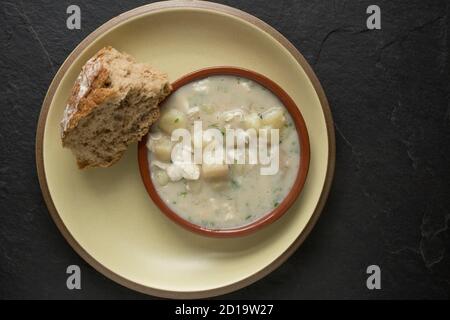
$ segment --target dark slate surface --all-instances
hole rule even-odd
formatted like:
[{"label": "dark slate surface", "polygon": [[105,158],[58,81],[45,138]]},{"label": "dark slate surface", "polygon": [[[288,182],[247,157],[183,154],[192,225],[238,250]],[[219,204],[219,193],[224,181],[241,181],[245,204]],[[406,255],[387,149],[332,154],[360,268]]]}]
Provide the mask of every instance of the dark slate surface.
[{"label": "dark slate surface", "polygon": [[[444,0],[376,1],[382,10],[382,30],[368,31],[365,26],[366,10],[371,1],[253,1],[231,0],[223,2],[253,14],[275,27],[296,45],[313,67],[327,94],[336,124],[337,154],[335,179],[327,206],[315,229],[305,243],[284,265],[261,281],[223,298],[363,298],[367,299],[392,298],[449,298],[450,292],[450,171],[450,113],[449,104],[448,9]],[[53,76],[66,57],[81,40],[101,24],[120,13],[145,3],[145,1],[11,1],[0,3],[0,67],[2,78],[0,89],[2,101],[0,123],[0,298],[148,298],[114,283],[95,271],[74,252],[59,233],[49,216],[41,195],[35,171],[34,144],[36,124],[42,100]],[[68,291],[65,285],[65,269],[71,263],[82,267],[82,291]],[[382,290],[370,291],[365,286],[365,268],[371,264],[380,265],[382,272]],[[82,30],[69,31],[65,26],[67,5],[77,3],[82,9]]]}]

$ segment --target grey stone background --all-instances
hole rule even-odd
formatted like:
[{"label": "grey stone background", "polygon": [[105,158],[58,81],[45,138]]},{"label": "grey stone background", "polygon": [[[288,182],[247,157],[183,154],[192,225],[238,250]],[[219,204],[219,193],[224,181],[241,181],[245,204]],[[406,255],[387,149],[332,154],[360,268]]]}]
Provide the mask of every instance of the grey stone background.
[{"label": "grey stone background", "polygon": [[[337,152],[335,179],[328,203],[317,225],[305,243],[283,266],[259,282],[222,298],[304,299],[335,298],[351,299],[450,298],[450,119],[449,96],[448,15],[447,1],[432,0],[388,1],[305,1],[228,0],[223,3],[242,9],[269,23],[293,42],[313,67],[323,86],[330,102],[336,126]],[[73,251],[60,234],[49,216],[41,195],[36,175],[34,154],[36,125],[42,101],[55,72],[74,47],[87,35],[109,19],[147,1],[27,1],[1,0],[0,5],[0,68],[1,74],[0,161],[0,298],[63,298],[68,299],[91,298],[148,298],[114,283],[91,268]],[[77,263],[82,268],[82,291],[66,290],[66,266]],[[382,272],[382,290],[370,291],[365,287],[366,267],[371,264],[380,265]],[[380,5],[382,12],[382,30],[366,30],[366,7],[371,4]],[[69,4],[78,4],[82,11],[82,30],[66,29],[66,9]]]}]

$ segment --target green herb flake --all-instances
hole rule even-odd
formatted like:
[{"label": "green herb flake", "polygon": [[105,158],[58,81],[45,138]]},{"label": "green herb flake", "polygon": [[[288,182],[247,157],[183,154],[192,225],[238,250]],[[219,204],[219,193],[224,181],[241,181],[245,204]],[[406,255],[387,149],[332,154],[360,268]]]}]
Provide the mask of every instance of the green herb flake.
[{"label": "green herb flake", "polygon": [[240,185],[235,179],[232,179],[231,182],[231,187],[234,189],[239,189]]},{"label": "green herb flake", "polygon": [[278,207],[279,206],[279,202],[277,201],[275,201],[274,204],[274,208]]},{"label": "green herb flake", "polygon": [[180,192],[179,195],[180,196],[184,198],[186,197],[187,193],[185,190],[184,192]]},{"label": "green herb flake", "polygon": [[245,218],[245,220],[249,220],[252,216],[253,215],[247,215]]},{"label": "green herb flake", "polygon": [[179,122],[179,118],[176,118],[174,121],[174,123],[178,123]]}]

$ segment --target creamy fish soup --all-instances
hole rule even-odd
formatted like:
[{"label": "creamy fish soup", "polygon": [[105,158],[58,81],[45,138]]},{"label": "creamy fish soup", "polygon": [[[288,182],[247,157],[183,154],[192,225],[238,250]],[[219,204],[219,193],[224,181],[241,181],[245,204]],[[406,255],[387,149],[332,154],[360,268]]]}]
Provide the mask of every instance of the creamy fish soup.
[{"label": "creamy fish soup", "polygon": [[[293,120],[279,99],[270,91],[252,80],[235,76],[213,76],[187,84],[174,92],[164,103],[160,119],[152,128],[148,136],[147,147],[149,151],[149,162],[152,181],[160,197],[178,215],[194,224],[211,229],[227,229],[241,227],[258,219],[270,212],[280,204],[289,192],[294,183],[299,169],[300,151],[299,140]],[[194,125],[201,120],[203,130],[210,128],[218,129],[222,133],[225,141],[227,129],[255,129],[261,136],[260,130],[279,129],[278,140],[278,169],[275,175],[262,175],[260,170],[263,165],[259,163],[250,164],[248,158],[244,164],[238,164],[236,160],[229,164],[183,163],[177,161],[180,155],[190,155],[192,149],[171,139],[173,131],[182,127],[193,133]],[[246,140],[239,150],[241,155],[248,155],[250,142]],[[201,143],[203,147],[215,141],[202,138]],[[268,145],[274,144],[268,134]]]}]

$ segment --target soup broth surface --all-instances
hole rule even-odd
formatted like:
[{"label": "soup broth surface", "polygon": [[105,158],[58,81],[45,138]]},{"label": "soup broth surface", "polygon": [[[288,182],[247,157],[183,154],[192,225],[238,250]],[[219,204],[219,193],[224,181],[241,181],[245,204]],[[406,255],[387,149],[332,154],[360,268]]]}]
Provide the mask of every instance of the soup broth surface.
[{"label": "soup broth surface", "polygon": [[[298,173],[300,160],[300,145],[295,125],[289,113],[278,98],[273,93],[256,82],[242,77],[224,75],[212,76],[192,82],[178,89],[166,100],[161,108],[161,116],[157,123],[153,125],[148,136],[147,144],[149,155],[149,163],[152,181],[159,195],[172,210],[184,219],[208,229],[231,229],[249,224],[270,212],[280,204],[292,188]],[[248,157],[245,164],[212,165],[200,164],[179,168],[171,157],[176,144],[171,138],[171,132],[179,127],[193,131],[194,121],[202,121],[203,130],[215,127],[225,135],[226,129],[249,129],[262,130],[279,129],[279,171],[273,175],[261,175],[262,164],[249,164]],[[248,154],[248,143],[243,150],[243,154]],[[203,145],[207,145],[211,141],[202,141]]]}]

